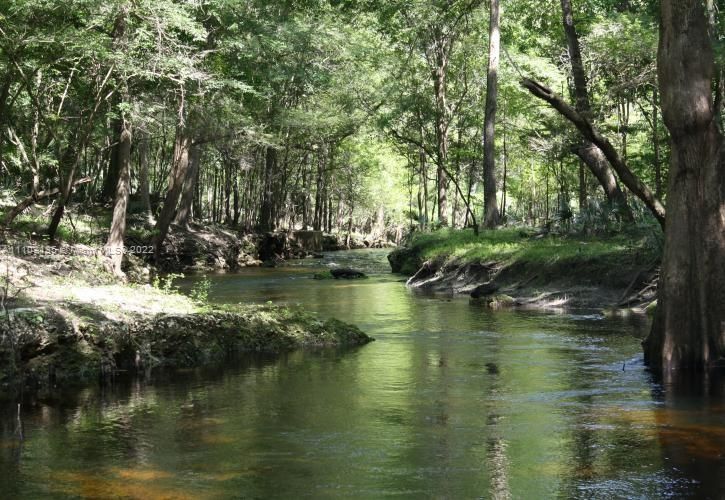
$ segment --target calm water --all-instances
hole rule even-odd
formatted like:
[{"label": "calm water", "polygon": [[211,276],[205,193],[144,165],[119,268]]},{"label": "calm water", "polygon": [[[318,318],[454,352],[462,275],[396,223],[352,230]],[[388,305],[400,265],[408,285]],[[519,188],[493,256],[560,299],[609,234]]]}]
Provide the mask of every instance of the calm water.
[{"label": "calm water", "polygon": [[[231,366],[153,375],[152,379],[121,382],[109,389],[90,388],[41,400],[26,401],[18,419],[16,406],[8,405],[0,416],[0,498],[232,498],[303,497],[502,498],[725,497],[725,403],[722,380],[710,380],[708,387],[662,386],[653,382],[642,366],[639,343],[648,326],[640,320],[606,319],[590,313],[487,312],[462,298],[428,297],[413,293],[388,272],[383,250],[328,255],[323,261],[305,261],[280,269],[256,269],[213,277],[211,298],[217,302],[268,301],[300,304],[324,317],[333,316],[356,324],[377,338],[373,344],[347,351],[295,352],[281,357],[247,356]],[[374,275],[369,280],[348,282],[310,280],[312,270],[335,262],[365,268]],[[191,287],[196,278],[187,278],[182,286]]]}]

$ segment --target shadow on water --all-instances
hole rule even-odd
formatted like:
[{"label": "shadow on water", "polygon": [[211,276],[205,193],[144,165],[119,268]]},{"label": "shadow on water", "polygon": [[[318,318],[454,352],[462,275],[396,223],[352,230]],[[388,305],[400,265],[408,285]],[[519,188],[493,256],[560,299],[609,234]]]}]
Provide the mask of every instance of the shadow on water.
[{"label": "shadow on water", "polygon": [[[545,497],[722,497],[725,401],[720,377],[703,384],[668,385],[654,382],[643,366],[639,344],[648,327],[641,319],[606,319],[589,311],[549,314],[521,311],[491,311],[471,305],[466,299],[424,296],[409,292],[397,277],[386,274],[384,250],[327,255],[320,261],[295,262],[294,266],[212,276],[211,298],[217,302],[272,301],[300,305],[325,317],[332,316],[357,324],[379,341],[351,351],[297,351],[278,357],[244,355],[231,364],[194,370],[154,373],[149,379],[121,380],[109,388],[93,387],[24,402],[22,414],[24,440],[18,439],[17,407],[10,405],[0,416],[0,492],[13,498],[122,496],[132,498],[319,497],[362,496],[538,498]],[[353,282],[311,280],[314,271],[335,264],[361,268],[372,277]],[[188,277],[182,285],[190,289],[198,277]]]}]

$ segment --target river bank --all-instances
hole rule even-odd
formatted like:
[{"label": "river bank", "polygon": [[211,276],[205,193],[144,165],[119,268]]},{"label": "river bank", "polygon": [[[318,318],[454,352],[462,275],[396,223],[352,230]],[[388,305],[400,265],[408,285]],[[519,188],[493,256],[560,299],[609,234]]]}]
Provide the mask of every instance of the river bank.
[{"label": "river bank", "polygon": [[228,305],[224,307],[212,307],[205,303],[205,287],[199,287],[188,296],[176,292],[172,284],[173,277],[148,279],[146,284],[119,282],[105,269],[103,258],[94,256],[92,247],[80,245],[61,245],[53,252],[17,256],[13,250],[30,247],[17,243],[0,251],[1,301],[0,320],[0,392],[11,391],[21,379],[27,388],[40,389],[112,376],[117,372],[138,371],[158,367],[190,367],[220,360],[242,351],[280,352],[303,347],[324,347],[360,345],[373,340],[357,328],[336,320],[322,321],[315,315],[297,308],[266,305]]},{"label": "river bank", "polygon": [[493,308],[508,307],[555,308],[564,307],[596,308],[608,310],[624,308],[643,313],[656,300],[656,283],[660,258],[656,236],[645,233],[612,237],[586,237],[545,235],[517,229],[504,229],[495,231],[483,231],[478,237],[471,231],[443,231],[414,235],[406,246],[393,251],[388,258],[393,272],[409,276],[408,287],[433,293],[464,294]]},{"label": "river bank", "polygon": [[[124,257],[123,268],[131,281],[143,282],[149,280],[143,275],[155,271],[170,273],[233,271],[248,267],[273,267],[284,261],[317,257],[321,252],[354,249],[395,247],[401,236],[400,231],[387,231],[362,234],[355,232],[327,232],[316,230],[284,230],[260,232],[222,224],[190,221],[186,224],[171,224],[159,256],[152,253],[155,231],[155,220],[135,202],[131,202],[127,219],[127,226],[124,241],[126,247],[135,250]],[[70,204],[58,228],[58,240],[70,245],[85,245],[98,248],[106,245],[111,216],[110,207],[98,204],[89,205]],[[4,232],[0,230],[0,245],[44,244],[48,222],[43,205],[32,205],[14,219],[13,224]],[[5,215],[18,200],[0,198],[0,221],[5,220]]]}]

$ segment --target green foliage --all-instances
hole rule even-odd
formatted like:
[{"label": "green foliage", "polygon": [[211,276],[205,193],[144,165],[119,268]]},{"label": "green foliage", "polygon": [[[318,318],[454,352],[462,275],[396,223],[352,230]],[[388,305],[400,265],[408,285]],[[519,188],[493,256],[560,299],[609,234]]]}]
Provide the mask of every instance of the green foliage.
[{"label": "green foliage", "polygon": [[[182,2],[170,0],[54,1],[24,0],[0,5],[0,67],[2,71],[0,111],[2,186],[19,198],[29,195],[35,182],[39,191],[58,188],[71,171],[92,181],[76,187],[70,200],[78,203],[109,202],[100,191],[111,176],[118,120],[130,121],[133,131],[133,166],[146,162],[155,215],[165,194],[178,131],[190,134],[201,152],[194,218],[213,224],[235,224],[250,231],[265,225],[323,228],[374,234],[417,224],[424,230],[435,226],[439,171],[446,169],[448,209],[457,227],[472,223],[464,199],[480,217],[483,109],[486,86],[488,9],[486,1],[414,2],[399,0],[353,2],[233,0]],[[509,224],[562,226],[575,231],[608,232],[622,229],[615,213],[600,208],[603,195],[591,173],[579,174],[579,162],[571,153],[580,135],[555,112],[532,99],[518,84],[522,76],[534,77],[569,98],[570,71],[559,8],[544,9],[532,0],[513,0],[504,4],[497,132],[498,195]],[[653,186],[656,162],[662,167],[662,185],[666,185],[667,137],[661,118],[655,127],[657,18],[651,2],[610,2],[605,0],[575,4],[575,19],[581,39],[595,120],[626,158],[634,173]],[[58,236],[69,241],[89,243],[106,236],[107,219],[97,219],[98,227],[85,227],[80,218],[63,219]],[[42,200],[47,211],[17,221],[21,230],[41,235],[58,197]],[[146,214],[148,206],[140,200],[141,170],[134,170],[131,183],[134,211]],[[434,76],[442,71],[445,97],[437,96]],[[140,223],[133,237],[146,241],[153,235]],[[715,49],[721,59],[722,40]]]},{"label": "green foliage", "polygon": [[211,287],[211,280],[206,276],[195,283],[189,294],[192,299],[197,303],[203,305],[208,303],[209,292]]},{"label": "green foliage", "polygon": [[162,275],[158,274],[154,276],[151,283],[153,287],[165,293],[175,293],[178,291],[178,287],[174,285],[174,281],[184,277],[184,273],[168,273],[170,274]]}]

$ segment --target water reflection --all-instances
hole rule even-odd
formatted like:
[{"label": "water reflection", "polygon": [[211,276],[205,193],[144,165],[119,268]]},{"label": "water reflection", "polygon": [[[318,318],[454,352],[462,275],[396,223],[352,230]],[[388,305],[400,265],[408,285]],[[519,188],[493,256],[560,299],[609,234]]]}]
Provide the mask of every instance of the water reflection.
[{"label": "water reflection", "polygon": [[[300,303],[310,310],[354,322],[378,338],[378,342],[350,351],[293,352],[278,358],[247,356],[231,366],[153,374],[151,378],[24,402],[24,442],[17,439],[14,410],[9,406],[0,418],[0,492],[13,498],[126,496],[130,498],[325,497],[433,496],[447,498],[648,497],[696,495],[722,497],[725,402],[720,379],[706,387],[660,391],[641,364],[639,342],[647,326],[635,320],[605,320],[598,316],[505,311],[491,312],[458,299],[419,296],[405,289],[394,276],[375,275],[359,282],[316,282],[309,278],[314,269],[345,258],[336,254],[321,262],[305,262],[292,269],[257,270],[215,277],[211,293],[215,300],[232,303],[249,300]],[[356,266],[381,270],[383,253],[351,254]]]}]

